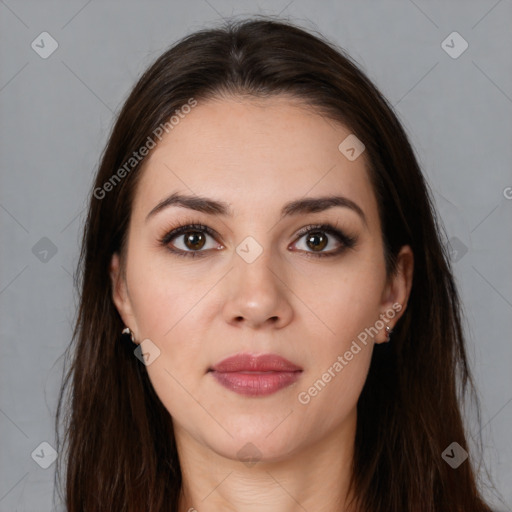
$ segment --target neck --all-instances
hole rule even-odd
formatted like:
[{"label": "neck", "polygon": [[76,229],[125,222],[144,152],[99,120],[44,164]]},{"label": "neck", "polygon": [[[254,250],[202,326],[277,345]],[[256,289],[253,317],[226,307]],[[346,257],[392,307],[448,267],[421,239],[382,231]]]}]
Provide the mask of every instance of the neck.
[{"label": "neck", "polygon": [[290,456],[270,460],[264,456],[253,464],[225,457],[190,437],[187,433],[175,427],[176,436],[183,481],[178,512],[207,512],[230,511],[260,512],[271,510],[275,512],[297,512],[301,511],[332,512],[347,511],[349,483],[352,472],[353,451],[355,439],[356,413],[338,428],[323,438],[305,447],[297,447]]}]

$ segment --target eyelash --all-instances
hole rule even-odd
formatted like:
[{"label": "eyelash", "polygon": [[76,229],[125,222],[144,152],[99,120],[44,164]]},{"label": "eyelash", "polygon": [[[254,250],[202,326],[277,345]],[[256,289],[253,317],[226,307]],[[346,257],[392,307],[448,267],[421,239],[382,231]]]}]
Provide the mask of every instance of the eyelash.
[{"label": "eyelash", "polygon": [[[176,255],[182,257],[204,257],[208,251],[184,251],[180,249],[171,248],[169,245],[172,240],[183,234],[194,231],[203,232],[209,235],[213,238],[219,237],[214,230],[204,224],[184,223],[173,228],[162,236],[158,241],[160,245],[164,246],[167,250]],[[356,243],[356,237],[348,235],[341,231],[331,224],[327,223],[317,224],[309,225],[301,229],[297,234],[298,240],[308,233],[320,231],[334,236],[342,245],[339,249],[329,252],[319,253],[304,251],[308,256],[315,258],[330,257],[338,255],[346,250],[354,247]]]}]

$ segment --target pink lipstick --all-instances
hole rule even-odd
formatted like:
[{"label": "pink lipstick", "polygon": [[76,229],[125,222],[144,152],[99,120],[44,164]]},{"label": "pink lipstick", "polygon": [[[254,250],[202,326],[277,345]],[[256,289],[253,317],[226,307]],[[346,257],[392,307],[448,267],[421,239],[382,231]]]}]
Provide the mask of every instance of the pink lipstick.
[{"label": "pink lipstick", "polygon": [[300,376],[303,369],[280,356],[273,354],[264,354],[257,356],[245,353],[228,357],[208,370],[219,383],[228,389],[242,395],[251,396],[264,396],[272,394],[296,382]]}]

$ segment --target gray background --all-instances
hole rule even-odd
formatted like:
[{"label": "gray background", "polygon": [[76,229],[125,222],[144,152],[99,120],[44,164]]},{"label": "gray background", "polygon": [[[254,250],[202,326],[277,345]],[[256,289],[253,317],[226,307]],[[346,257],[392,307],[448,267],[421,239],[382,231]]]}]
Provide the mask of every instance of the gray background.
[{"label": "gray background", "polygon": [[[2,234],[0,276],[1,353],[0,362],[0,427],[2,447],[0,465],[0,511],[50,511],[52,506],[54,464],[44,470],[34,460],[51,462],[48,447],[38,447],[42,441],[54,445],[53,421],[61,375],[61,355],[70,340],[77,300],[71,280],[78,256],[80,234],[89,187],[115,114],[139,75],[155,57],[178,38],[226,17],[258,13],[279,14],[309,29],[316,29],[349,51],[396,108],[414,146],[432,189],[452,246],[454,267],[467,314],[468,349],[482,402],[482,431],[485,460],[504,502],[494,501],[497,510],[512,510],[512,443],[508,442],[512,425],[512,343],[512,284],[511,263],[512,173],[512,4],[510,0],[452,1],[309,1],[303,0],[257,1],[199,0],[187,1],[0,1],[0,57],[1,153],[0,222]],[[45,30],[58,42],[57,50],[44,60],[30,45]],[[454,30],[460,33],[470,47],[454,59],[440,45]],[[452,53],[462,48],[460,41],[448,39]],[[470,421],[473,437],[480,430]]]}]

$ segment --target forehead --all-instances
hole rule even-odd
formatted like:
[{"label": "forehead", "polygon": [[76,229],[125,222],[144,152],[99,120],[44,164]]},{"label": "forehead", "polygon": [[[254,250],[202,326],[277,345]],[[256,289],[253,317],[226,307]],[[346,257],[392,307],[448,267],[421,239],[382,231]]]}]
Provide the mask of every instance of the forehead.
[{"label": "forehead", "polygon": [[235,216],[251,215],[255,213],[280,212],[283,203],[306,196],[315,196],[339,193],[360,204],[370,220],[376,211],[376,204],[366,167],[364,153],[354,161],[348,160],[337,147],[351,134],[350,129],[321,115],[291,98],[281,96],[262,99],[229,98],[201,101],[169,131],[152,151],[144,163],[134,203],[133,216],[144,216],[159,202],[172,193],[179,192],[211,197],[227,202]]}]

